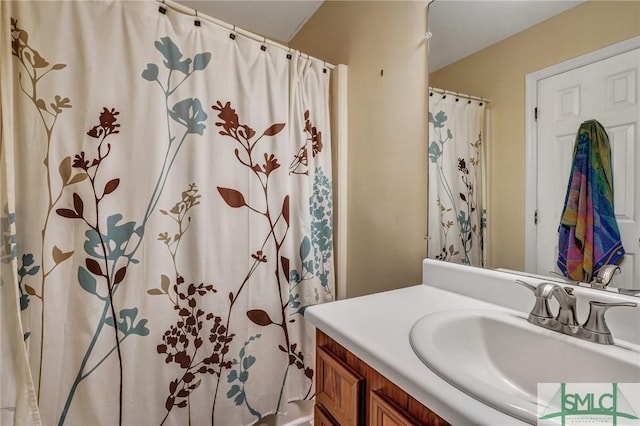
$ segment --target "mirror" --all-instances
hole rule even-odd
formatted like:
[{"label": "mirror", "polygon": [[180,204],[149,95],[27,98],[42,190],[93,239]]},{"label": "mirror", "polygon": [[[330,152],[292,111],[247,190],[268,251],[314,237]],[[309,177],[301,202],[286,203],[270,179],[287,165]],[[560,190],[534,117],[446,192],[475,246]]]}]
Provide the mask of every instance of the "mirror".
[{"label": "mirror", "polygon": [[[491,121],[487,157],[488,179],[487,234],[486,241],[488,252],[486,267],[525,271],[526,234],[525,228],[531,224],[525,222],[526,179],[525,76],[564,61],[640,35],[637,18],[640,13],[640,6],[637,2],[561,1],[540,2],[536,1],[459,1],[437,0],[429,5],[429,50],[430,86],[489,99]],[[538,22],[530,22],[531,26],[518,32],[517,26],[523,17],[537,17]],[[493,38],[486,34],[489,29],[496,30]],[[472,44],[463,36],[468,33],[471,37]],[[634,281],[640,287],[640,278]]]}]

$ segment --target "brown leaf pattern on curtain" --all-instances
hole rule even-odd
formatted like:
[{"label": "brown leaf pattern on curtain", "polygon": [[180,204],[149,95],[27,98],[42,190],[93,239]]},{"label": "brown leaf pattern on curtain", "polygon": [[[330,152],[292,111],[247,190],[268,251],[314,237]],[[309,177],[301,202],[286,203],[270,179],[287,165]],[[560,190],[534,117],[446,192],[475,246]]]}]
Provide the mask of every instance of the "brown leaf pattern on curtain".
[{"label": "brown leaf pattern on curtain", "polygon": [[[20,305],[23,310],[36,298],[41,306],[40,330],[45,330],[45,309],[50,275],[66,261],[73,279],[58,283],[83,303],[82,312],[93,324],[70,324],[72,333],[91,328],[89,336],[73,336],[78,340],[59,351],[70,365],[70,375],[59,398],[52,383],[43,383],[46,409],[64,401],[63,411],[52,413],[59,424],[78,422],[85,407],[72,401],[96,383],[83,383],[89,377],[119,373],[119,383],[113,381],[103,393],[118,394],[118,422],[123,425],[123,392],[128,399],[137,389],[123,389],[122,343],[131,336],[148,336],[151,328],[159,337],[151,346],[144,344],[134,348],[148,348],[157,354],[155,361],[166,367],[160,397],[166,411],[162,424],[172,415],[186,414],[191,425],[191,400],[198,389],[216,385],[211,402],[211,419],[213,425],[217,398],[231,400],[261,420],[262,414],[252,408],[248,389],[252,365],[257,361],[253,347],[271,345],[271,354],[283,371],[276,386],[282,386],[275,410],[286,405],[284,388],[294,373],[302,378],[306,397],[312,396],[313,359],[305,359],[301,342],[295,341],[293,324],[301,320],[304,307],[299,294],[292,294],[291,287],[301,283],[290,280],[290,267],[299,263],[284,256],[283,246],[292,225],[297,223],[290,210],[290,196],[275,186],[280,176],[301,175],[294,179],[307,179],[311,160],[323,150],[322,134],[311,121],[309,109],[304,112],[304,140],[290,163],[273,152],[258,151],[259,142],[281,135],[287,124],[275,122],[256,129],[242,121],[230,102],[216,102],[219,134],[235,144],[236,167],[249,175],[258,191],[252,194],[224,186],[215,187],[225,206],[234,209],[247,209],[267,226],[257,245],[237,257],[248,259],[248,268],[228,293],[202,277],[188,276],[187,267],[178,261],[181,244],[194,236],[187,234],[201,196],[195,183],[189,184],[172,207],[162,211],[154,226],[169,218],[169,225],[157,234],[158,245],[163,244],[172,263],[165,263],[156,288],[145,288],[146,294],[166,305],[168,325],[147,328],[148,319],[139,316],[138,307],[116,307],[131,301],[117,296],[120,286],[133,289],[139,283],[133,280],[134,264],[141,263],[136,254],[142,243],[150,216],[156,212],[173,164],[184,142],[194,135],[204,136],[207,117],[198,98],[188,97],[176,101],[171,97],[190,75],[205,68],[212,58],[208,51],[186,58],[170,37],[163,37],[154,44],[163,57],[166,70],[150,62],[140,77],[162,89],[167,113],[167,145],[163,164],[144,214],[138,222],[124,218],[124,213],[107,210],[122,208],[131,187],[124,173],[114,165],[113,153],[121,154],[119,141],[136,123],[135,117],[104,106],[95,121],[78,132],[89,138],[85,148],[62,154],[53,144],[55,126],[72,106],[69,98],[41,87],[46,80],[68,66],[48,59],[32,47],[28,33],[11,18],[11,52],[22,68],[17,82],[47,140],[44,161],[42,206],[33,206],[45,212],[41,225],[40,260],[30,253],[23,253],[19,271]],[[254,283],[257,270],[268,271],[270,290],[277,292],[277,303],[244,307],[244,291]],[[76,251],[49,242],[47,231],[62,223],[74,223],[73,231],[81,231]],[[277,341],[266,344],[258,332],[239,341],[240,327],[274,331]],[[40,373],[60,359],[47,360],[44,331],[39,331]],[[32,277],[40,279],[38,284],[26,283]],[[306,237],[300,248],[311,245]],[[306,248],[304,259],[314,254]],[[88,400],[99,401],[102,396],[92,396]],[[54,325],[52,309],[49,328]],[[42,378],[38,378],[38,399]]]},{"label": "brown leaf pattern on curtain", "polygon": [[[123,264],[124,250],[128,241],[135,232],[135,222],[119,223],[123,216],[117,212],[105,218],[106,213],[101,204],[108,195],[112,195],[120,185],[119,177],[108,179],[104,186],[98,183],[105,180],[101,173],[101,167],[112,152],[112,143],[105,141],[108,137],[119,133],[120,124],[116,123],[119,112],[112,108],[104,107],[99,116],[99,123],[87,131],[87,135],[96,140],[92,144],[95,148],[94,158],[88,158],[85,150],[75,155],[72,167],[80,170],[87,178],[91,196],[84,200],[78,191],[72,194],[72,207],[56,208],[56,213],[63,218],[82,221],[86,226],[84,249],[87,255],[84,259],[84,266],[78,266],[78,283],[83,290],[103,303],[102,315],[97,325],[91,342],[88,346],[62,411],[59,424],[64,423],[78,386],[96,369],[88,366],[89,359],[94,347],[105,325],[113,327],[114,344],[118,360],[119,384],[118,388],[119,402],[119,423],[122,424],[123,390],[123,367],[121,349],[121,343],[131,335],[147,336],[150,332],[146,327],[147,319],[137,319],[138,308],[121,309],[117,316],[114,296],[120,286],[124,284],[128,264]],[[65,176],[69,174],[66,164],[60,168]]]},{"label": "brown leaf pattern on curtain", "polygon": [[[301,370],[305,377],[312,383],[313,369],[304,365],[304,357],[301,351],[296,351],[298,344],[291,341],[289,325],[297,320],[288,318],[287,311],[290,303],[288,298],[289,260],[280,252],[290,226],[289,220],[289,195],[285,195],[281,202],[276,199],[270,185],[270,179],[275,171],[280,168],[279,159],[272,153],[265,153],[261,156],[256,153],[256,146],[265,136],[274,137],[286,127],[284,123],[275,123],[268,126],[260,135],[247,124],[243,124],[230,102],[218,102],[211,108],[218,112],[219,121],[215,125],[220,128],[219,134],[232,139],[240,146],[233,151],[239,163],[251,171],[262,192],[262,198],[249,203],[244,195],[237,189],[218,187],[218,191],[226,204],[233,208],[245,207],[264,219],[269,229],[259,250],[251,254],[253,261],[246,276],[236,292],[229,295],[232,308],[253,274],[260,265],[274,268],[274,272],[280,305],[273,313],[259,308],[247,310],[246,314],[250,321],[261,327],[277,327],[282,330],[283,342],[277,346],[289,358],[289,365]],[[250,406],[244,387],[250,371],[246,370],[231,370],[227,381],[234,384],[227,394],[227,398],[233,398],[236,405],[244,404],[250,412],[260,419],[261,415]],[[308,174],[301,170],[306,145],[311,142],[315,150],[314,155],[322,149],[321,134],[310,124],[308,110],[305,115],[308,138],[299,152],[301,166],[293,168],[300,174]],[[240,359],[251,366],[256,358],[246,356],[245,349],[258,335],[246,342],[240,353]],[[263,248],[270,243],[275,251],[275,258],[269,261],[263,253]],[[214,415],[219,386],[219,381],[214,396],[213,409]],[[280,211],[275,213],[268,206],[281,205]],[[285,386],[287,372],[284,372],[282,387]],[[234,359],[234,366],[240,360]],[[229,319],[226,325],[230,330]],[[284,401],[278,401],[278,405]]]},{"label": "brown leaf pattern on curtain", "polygon": [[[29,253],[22,254],[22,264],[19,270],[19,291],[21,295],[20,304],[22,312],[28,308],[30,300],[29,296],[33,296],[41,302],[41,309],[40,314],[41,328],[39,346],[40,356],[39,367],[36,373],[38,377],[37,389],[38,401],[40,400],[41,392],[45,339],[46,301],[46,285],[48,276],[58,267],[72,256],[73,250],[66,252],[64,256],[53,257],[53,265],[46,269],[46,263],[51,263],[44,253],[61,251],[56,245],[51,250],[46,247],[46,242],[50,221],[54,207],[61,198],[65,188],[86,179],[86,173],[79,173],[72,176],[69,157],[64,158],[58,168],[62,184],[58,191],[54,193],[54,176],[50,161],[51,148],[55,126],[61,114],[72,106],[69,98],[58,95],[47,101],[41,95],[40,87],[44,77],[53,72],[66,68],[66,64],[60,63],[52,64],[30,45],[28,32],[18,26],[18,20],[11,17],[11,52],[18,60],[26,74],[19,73],[21,91],[31,102],[44,129],[46,138],[46,153],[43,163],[46,170],[45,174],[47,191],[47,199],[45,219],[41,229],[40,250],[40,265],[36,264],[33,254]],[[39,290],[22,282],[28,276],[34,276],[40,274]],[[31,334],[28,330],[25,334],[25,341]]]},{"label": "brown leaf pattern on curtain", "polygon": [[148,295],[165,295],[172,305],[177,317],[175,323],[162,335],[162,343],[156,346],[157,353],[165,357],[165,364],[174,364],[182,370],[177,377],[169,382],[168,388],[169,394],[165,401],[166,414],[161,424],[165,422],[174,407],[183,408],[188,407],[189,425],[191,416],[190,395],[200,386],[203,378],[198,377],[207,374],[220,376],[221,370],[230,368],[230,362],[223,362],[223,357],[228,351],[235,334],[228,333],[221,316],[204,310],[209,304],[204,302],[205,297],[216,294],[217,290],[210,284],[186,283],[178,269],[177,256],[182,242],[193,221],[190,211],[200,203],[201,196],[195,183],[191,183],[181,194],[181,199],[169,210],[160,210],[160,213],[170,218],[178,229],[172,232],[167,231],[159,233],[158,240],[162,242],[170,255],[174,276],[174,285],[169,289],[170,278],[166,275],[161,274],[160,287],[148,290]]},{"label": "brown leaf pattern on curtain", "polygon": [[308,175],[308,152],[310,148],[313,158],[322,151],[323,146],[322,139],[322,132],[317,130],[317,128],[310,122],[310,111],[305,109],[304,116],[305,124],[304,131],[307,135],[306,139],[298,150],[298,151],[291,163],[290,162],[289,170],[291,174],[301,174]]}]

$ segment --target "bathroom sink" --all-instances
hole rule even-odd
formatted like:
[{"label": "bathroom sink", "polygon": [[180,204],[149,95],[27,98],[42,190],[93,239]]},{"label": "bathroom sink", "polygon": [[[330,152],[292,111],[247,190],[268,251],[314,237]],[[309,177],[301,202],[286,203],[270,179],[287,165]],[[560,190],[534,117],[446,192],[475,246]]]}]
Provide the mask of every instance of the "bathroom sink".
[{"label": "bathroom sink", "polygon": [[637,346],[620,342],[615,345],[602,345],[585,341],[529,324],[525,317],[514,313],[498,311],[463,310],[437,312],[426,316],[416,322],[410,332],[410,342],[415,353],[429,368],[446,381],[474,398],[507,414],[533,424],[537,423],[537,383],[640,383],[640,353]]}]

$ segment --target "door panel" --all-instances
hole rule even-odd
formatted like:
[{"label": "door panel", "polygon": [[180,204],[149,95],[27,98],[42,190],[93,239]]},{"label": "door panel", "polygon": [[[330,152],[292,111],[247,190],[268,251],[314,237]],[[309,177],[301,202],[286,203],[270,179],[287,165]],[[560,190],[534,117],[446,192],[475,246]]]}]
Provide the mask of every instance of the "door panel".
[{"label": "door panel", "polygon": [[536,254],[537,258],[536,273],[547,274],[551,271],[559,272],[556,265],[558,250],[558,229],[569,178],[575,137],[581,122],[595,118],[605,127],[611,144],[614,175],[614,206],[623,245],[627,253],[621,264],[622,273],[614,277],[611,286],[640,289],[640,258],[638,251],[640,244],[640,153],[639,144],[640,109],[638,105],[639,94],[637,81],[640,70],[640,48],[538,81],[537,162],[537,199],[538,221],[536,232],[537,243]]}]

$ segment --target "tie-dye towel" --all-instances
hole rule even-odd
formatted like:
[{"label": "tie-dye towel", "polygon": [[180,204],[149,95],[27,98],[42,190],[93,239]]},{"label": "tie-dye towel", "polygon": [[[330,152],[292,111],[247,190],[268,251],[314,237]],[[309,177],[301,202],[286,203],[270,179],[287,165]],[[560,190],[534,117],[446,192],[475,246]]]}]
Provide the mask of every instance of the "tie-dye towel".
[{"label": "tie-dye towel", "polygon": [[564,275],[576,281],[590,282],[601,267],[607,264],[618,264],[625,254],[614,212],[613,181],[611,162],[611,150],[607,133],[601,124],[594,119],[581,124],[576,138],[572,168],[559,229],[559,245],[558,266]]}]

